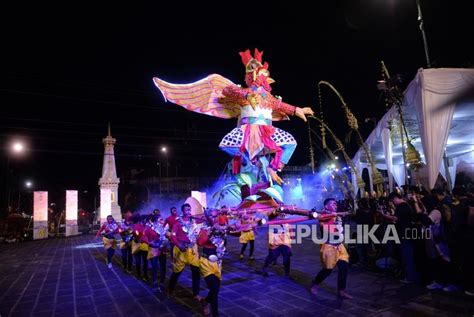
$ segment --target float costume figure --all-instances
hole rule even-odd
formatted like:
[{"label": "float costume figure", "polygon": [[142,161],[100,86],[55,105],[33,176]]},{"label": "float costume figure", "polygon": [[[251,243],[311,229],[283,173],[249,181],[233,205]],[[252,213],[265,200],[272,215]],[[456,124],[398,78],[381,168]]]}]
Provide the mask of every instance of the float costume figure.
[{"label": "float costume figure", "polygon": [[[238,127],[235,128],[223,138],[219,145],[221,149],[233,156],[232,169],[234,174],[240,173],[242,165],[260,165],[268,181],[272,180],[280,184],[282,180],[277,174],[289,160],[296,147],[296,142],[292,135],[278,128],[272,127],[272,121],[287,120],[289,115],[295,115],[306,121],[305,114],[314,114],[310,108],[299,108],[283,102],[281,98],[272,96],[270,84],[274,82],[268,70],[268,63],[262,63],[262,53],[256,49],[253,57],[249,50],[240,53],[246,72],[245,81],[248,87],[242,88],[220,75],[214,74],[194,83],[181,85],[171,84],[155,77],[154,82],[166,99],[187,109],[196,112],[222,118],[238,118]],[[270,163],[267,157],[270,154],[274,156]]]}]

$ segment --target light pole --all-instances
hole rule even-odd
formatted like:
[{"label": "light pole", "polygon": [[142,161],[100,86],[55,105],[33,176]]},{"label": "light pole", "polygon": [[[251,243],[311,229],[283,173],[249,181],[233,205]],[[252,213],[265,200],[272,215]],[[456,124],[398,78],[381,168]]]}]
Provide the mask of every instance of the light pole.
[{"label": "light pole", "polygon": [[168,179],[169,175],[169,171],[168,156],[168,150],[166,146],[162,146],[161,148],[161,152],[164,153],[166,162],[166,176]]},{"label": "light pole", "polygon": [[17,140],[13,141],[12,141],[8,147],[7,151],[6,172],[6,178],[5,182],[6,186],[6,209],[8,213],[10,206],[11,189],[10,186],[10,155],[21,155],[25,150],[25,146],[23,142]]},{"label": "light pole", "polygon": [[[18,190],[18,212],[22,211],[21,210],[21,185]],[[27,180],[26,182],[25,180],[24,187],[27,189],[31,189],[33,185],[33,182],[29,180]]]},{"label": "light pole", "polygon": [[431,64],[429,56],[429,52],[428,47],[426,33],[425,35],[424,22],[423,17],[421,9],[420,0],[416,0],[418,14],[418,18],[417,19],[419,23],[419,27],[422,34],[423,42],[424,46],[425,56],[428,68],[431,68]]}]

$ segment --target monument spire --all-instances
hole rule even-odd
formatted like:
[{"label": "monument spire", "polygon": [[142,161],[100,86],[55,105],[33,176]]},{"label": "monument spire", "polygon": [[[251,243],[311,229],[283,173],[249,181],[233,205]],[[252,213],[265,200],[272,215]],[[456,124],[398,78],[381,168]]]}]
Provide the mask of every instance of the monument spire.
[{"label": "monument spire", "polygon": [[[111,132],[110,121],[108,124],[108,134],[102,141],[104,145],[104,153],[102,173],[102,177],[100,178],[98,183],[102,192],[103,189],[108,189],[111,193],[111,207],[110,214],[117,220],[121,220],[121,209],[118,203],[118,187],[120,180],[117,176],[114,151],[114,146],[116,142],[116,139],[112,137]],[[104,214],[109,212],[101,206],[100,219],[104,219],[108,214]]]}]

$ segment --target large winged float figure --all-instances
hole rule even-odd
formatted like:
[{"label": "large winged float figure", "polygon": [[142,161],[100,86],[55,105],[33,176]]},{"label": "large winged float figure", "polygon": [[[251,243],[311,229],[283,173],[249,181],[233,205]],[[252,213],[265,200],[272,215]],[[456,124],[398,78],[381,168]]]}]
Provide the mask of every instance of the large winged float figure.
[{"label": "large winged float figure", "polygon": [[[280,184],[282,180],[277,174],[288,162],[296,146],[296,141],[292,135],[278,128],[272,126],[272,121],[287,120],[289,116],[297,116],[306,121],[305,115],[312,115],[313,111],[309,107],[301,108],[283,102],[281,98],[271,95],[271,83],[275,82],[270,76],[267,63],[262,62],[262,53],[255,49],[254,56],[248,50],[239,53],[246,70],[245,80],[247,88],[242,87],[219,75],[213,74],[199,81],[188,84],[172,84],[155,77],[154,82],[166,99],[191,111],[226,119],[238,118],[238,126],[225,136],[220,143],[219,147],[233,157],[233,173],[238,174],[243,165],[257,165],[263,168],[265,174],[269,175],[272,180]],[[271,157],[270,161],[267,157]]]}]

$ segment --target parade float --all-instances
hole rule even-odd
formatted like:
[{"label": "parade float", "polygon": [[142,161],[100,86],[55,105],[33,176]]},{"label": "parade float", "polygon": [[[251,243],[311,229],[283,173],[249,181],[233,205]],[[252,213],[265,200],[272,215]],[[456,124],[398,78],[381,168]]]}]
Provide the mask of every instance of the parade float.
[{"label": "parade float", "polygon": [[232,192],[240,197],[240,204],[226,209],[235,216],[246,214],[261,214],[265,216],[280,214],[281,215],[295,214],[303,217],[285,219],[286,223],[307,220],[313,212],[291,205],[285,205],[283,199],[282,178],[278,175],[288,163],[297,145],[295,138],[289,133],[272,125],[274,121],[289,120],[290,115],[298,117],[306,122],[306,116],[315,115],[309,106],[301,108],[284,102],[282,98],[272,94],[271,84],[275,82],[270,76],[268,63],[262,60],[263,53],[255,49],[253,56],[249,50],[239,53],[245,69],[245,88],[218,74],[212,74],[198,81],[186,84],[174,84],[155,77],[154,82],[166,100],[194,112],[224,119],[235,119],[238,126],[223,137],[219,145],[220,149],[231,155],[230,172],[232,181],[226,184],[220,191]]}]

